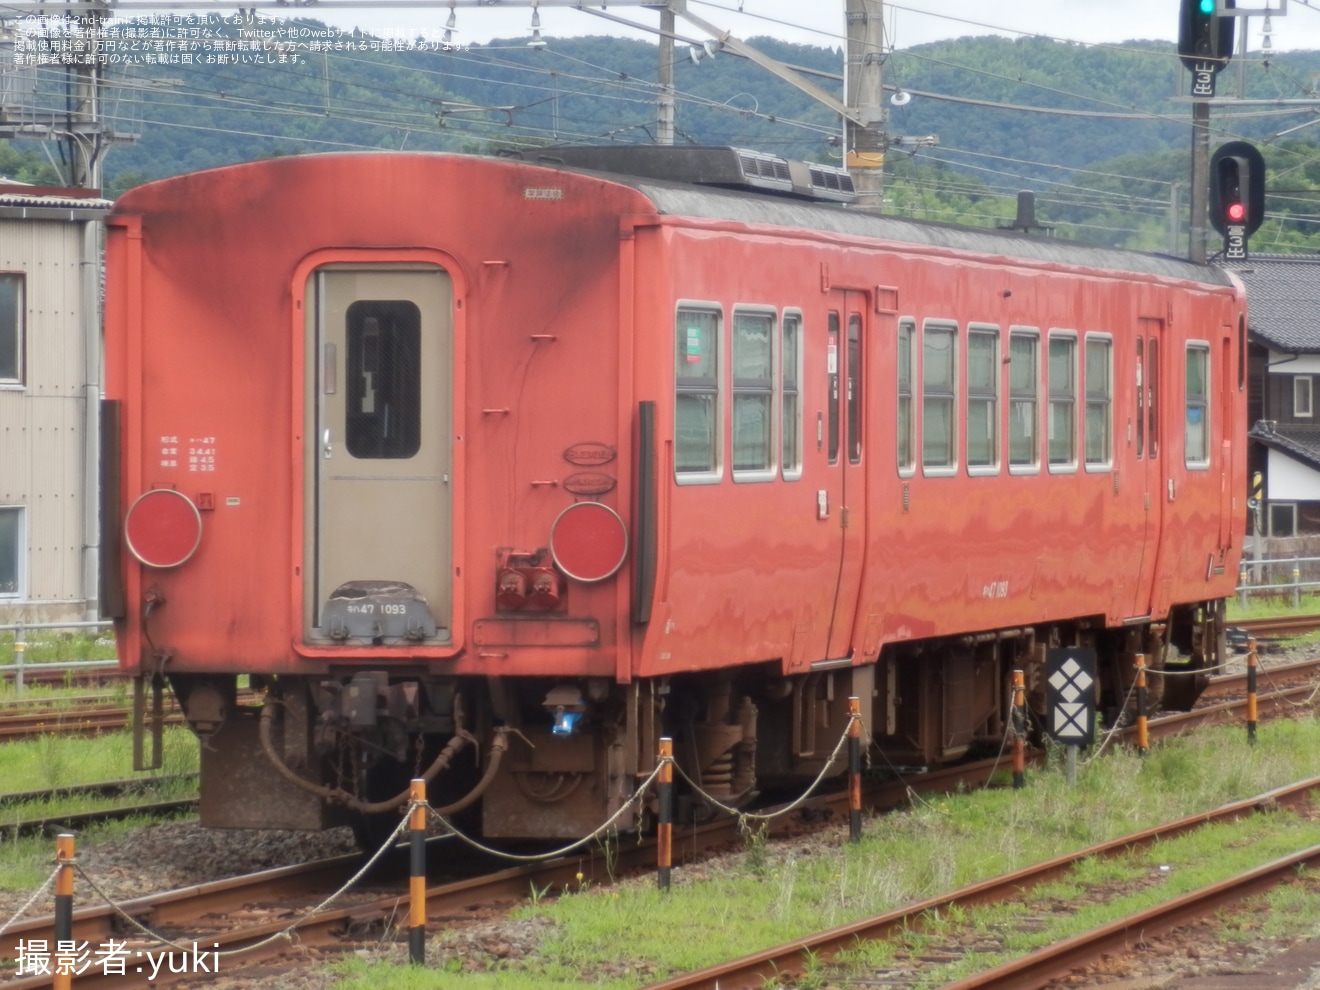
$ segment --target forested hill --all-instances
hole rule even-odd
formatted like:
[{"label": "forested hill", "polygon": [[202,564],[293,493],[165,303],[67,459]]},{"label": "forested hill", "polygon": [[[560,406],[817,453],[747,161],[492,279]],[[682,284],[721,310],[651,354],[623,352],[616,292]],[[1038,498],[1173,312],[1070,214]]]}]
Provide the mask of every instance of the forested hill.
[{"label": "forested hill", "polygon": [[[223,28],[241,59],[133,66],[112,71],[109,110],[115,129],[140,134],[136,143],[116,146],[106,160],[107,187],[111,193],[152,178],[268,156],[370,148],[480,151],[554,143],[649,142],[654,138],[657,48],[644,42],[602,37],[547,40],[546,48],[529,48],[526,37],[448,50],[404,40],[341,35],[339,45],[303,41],[291,48],[245,42],[236,19]],[[1166,43],[1134,41],[1118,47],[1089,47],[1041,39],[967,38],[896,51],[884,63],[885,84],[912,93],[911,101],[889,108],[891,137],[910,139],[889,154],[890,210],[988,224],[1010,218],[1017,188],[1037,190],[1042,218],[1057,225],[1061,236],[1162,248],[1172,184],[1186,181],[1190,110],[1184,98],[1190,76]],[[694,62],[680,45],[676,67],[678,141],[700,144],[735,144],[820,161],[838,160],[838,118],[797,90],[727,51]],[[1307,123],[1315,118],[1309,108],[1281,106],[1215,110],[1213,143],[1241,136],[1265,145],[1273,186],[1305,192],[1320,182],[1320,149]],[[1315,95],[1320,53],[1289,53],[1269,60],[1252,58],[1242,76],[1247,95],[1282,100]],[[843,52],[758,38],[750,41],[775,58],[822,73],[839,73]],[[1291,212],[1276,232],[1275,247],[1311,246],[1306,199],[1270,201],[1271,212]],[[270,22],[279,39],[325,37],[322,24],[308,20]],[[1236,65],[1220,75],[1220,94],[1234,95],[1240,79]],[[20,173],[32,163],[0,155],[0,168]],[[825,88],[837,91],[840,83],[815,77]],[[259,56],[288,51],[285,60]]]}]

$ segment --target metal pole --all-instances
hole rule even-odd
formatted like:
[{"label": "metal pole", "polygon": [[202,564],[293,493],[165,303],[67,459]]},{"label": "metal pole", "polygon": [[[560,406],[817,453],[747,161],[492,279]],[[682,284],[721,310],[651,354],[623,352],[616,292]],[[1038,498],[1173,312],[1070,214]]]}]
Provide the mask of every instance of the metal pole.
[{"label": "metal pole", "polygon": [[860,841],[862,832],[861,771],[861,710],[859,697],[853,696],[849,698],[850,723],[848,733],[850,840],[855,843]]},{"label": "metal pole", "polygon": [[1013,732],[1013,789],[1021,789],[1025,787],[1025,747],[1026,725],[1025,698],[1025,672],[1021,669],[1014,669],[1013,674],[1013,692],[1014,696],[1011,715]]},{"label": "metal pole", "polygon": [[671,737],[662,737],[659,742],[659,756],[660,764],[657,782],[658,786],[659,819],[657,830],[657,876],[659,889],[668,891],[670,887],[672,864],[673,804],[673,743]]},{"label": "metal pole", "polygon": [[1077,772],[1078,746],[1069,743],[1065,748],[1065,758],[1066,778],[1067,782],[1070,787],[1075,787],[1077,780]]},{"label": "metal pole", "polygon": [[1139,754],[1144,756],[1148,753],[1149,747],[1147,712],[1147,685],[1146,660],[1145,655],[1138,653],[1136,659],[1137,745]]},{"label": "metal pole", "polygon": [[1257,718],[1258,713],[1257,708],[1257,643],[1255,637],[1249,637],[1248,642],[1247,669],[1247,734],[1249,744],[1254,745],[1256,740]]},{"label": "metal pole", "polygon": [[26,644],[24,623],[19,622],[15,632],[15,643],[14,647],[15,657],[15,686],[16,694],[24,694],[24,671]]},{"label": "metal pole", "polygon": [[1193,263],[1202,264],[1207,260],[1208,182],[1209,164],[1209,133],[1210,105],[1203,100],[1194,100],[1192,107],[1192,140],[1189,245],[1188,257]]},{"label": "metal pole", "polygon": [[[75,836],[68,833],[60,833],[57,838],[56,860],[59,867],[55,885],[54,931],[56,950],[62,942],[67,945],[73,942],[73,915]],[[68,966],[62,967],[56,965],[51,985],[57,990],[70,990],[72,982],[72,970]]]},{"label": "metal pole", "polygon": [[425,842],[427,818],[426,791],[426,780],[418,778],[411,781],[410,785],[412,808],[410,815],[410,901],[409,957],[411,965],[425,965],[426,919],[426,846]]}]

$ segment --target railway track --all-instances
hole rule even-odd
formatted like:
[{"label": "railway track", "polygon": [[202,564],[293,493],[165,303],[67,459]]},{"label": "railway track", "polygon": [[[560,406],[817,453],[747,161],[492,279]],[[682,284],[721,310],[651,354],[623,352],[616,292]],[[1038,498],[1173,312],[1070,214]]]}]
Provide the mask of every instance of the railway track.
[{"label": "railway track", "polygon": [[1231,623],[1231,627],[1243,630],[1250,635],[1261,637],[1299,636],[1320,629],[1320,614],[1305,614],[1241,620]]},{"label": "railway track", "polygon": [[[0,718],[0,742],[31,738],[50,734],[92,736],[129,727],[132,721],[132,709],[118,705],[98,705],[96,706],[7,714]],[[164,721],[166,725],[183,724],[181,712],[166,713]]]},{"label": "railway track", "polygon": [[[196,940],[214,953],[245,948],[285,929],[298,914],[340,887],[362,863],[359,856],[344,856],[133,899],[121,907],[154,930]],[[627,842],[609,851],[588,849],[577,855],[429,886],[426,893],[428,918],[439,923],[470,916],[473,907],[517,903],[526,899],[529,890],[607,884],[617,876],[654,868],[654,844]],[[382,932],[407,915],[406,879],[398,866],[399,876],[386,890],[370,887],[347,894],[347,902],[296,925],[296,942],[301,947],[340,947],[368,937],[378,942]],[[908,804],[915,796],[979,787],[1008,766],[1002,757],[910,776],[897,782],[865,782],[864,800],[868,807],[884,810]],[[725,819],[683,830],[675,838],[675,864],[690,863],[705,855],[739,847],[743,840],[736,821]],[[75,910],[73,940],[100,946],[109,938],[128,939],[130,952],[160,952],[158,944],[133,940],[113,908],[103,905]],[[1245,702],[1239,700],[1151,720],[1151,738],[1185,732],[1188,728],[1238,715]],[[1269,802],[1283,803],[1294,798],[1284,791],[1154,830],[1149,842],[1221,817],[1242,816]],[[0,937],[0,958],[15,958],[19,939],[49,938],[54,920],[44,917],[18,922]],[[812,797],[801,806],[806,816],[821,818],[846,815],[847,793],[841,792]],[[144,977],[130,966],[125,976],[107,975],[93,968],[78,978],[78,986],[141,987]],[[31,990],[52,985],[47,977],[31,977],[0,984],[3,990]],[[279,941],[242,957],[242,965],[284,953],[288,945]],[[772,819],[768,831],[770,838],[803,830],[800,820]],[[1068,868],[1061,859],[1030,868],[1043,880]],[[793,943],[796,951],[822,952],[811,939]],[[1261,695],[1262,712],[1285,695]],[[1320,778],[1297,787],[1302,791],[1320,787]],[[161,970],[155,983],[178,979]],[[1133,836],[1110,845],[1132,844]],[[930,902],[912,911],[930,910]],[[740,984],[721,981],[726,989]],[[1031,754],[1038,763],[1044,754]]]},{"label": "railway track", "polygon": [[[196,797],[161,800],[145,800],[161,789],[186,779],[196,782],[196,773],[181,776],[147,777],[0,794],[0,832],[7,834],[26,834],[83,828],[91,824],[140,816],[156,817],[175,814],[196,806]],[[37,806],[66,798],[112,799],[133,799],[133,803],[92,810],[30,815],[23,814],[24,807]]]},{"label": "railway track", "polygon": [[[1009,900],[1045,882],[1058,879],[1085,860],[1120,855],[1171,839],[1211,824],[1239,819],[1263,809],[1304,804],[1320,786],[1320,778],[1313,778],[1266,794],[1100,844],[888,913],[843,926],[694,973],[652,984],[647,990],[755,990],[805,976],[808,970],[841,950],[857,948],[858,943],[889,938],[921,927],[933,916],[947,916],[948,912]],[[944,990],[1016,990],[1042,986],[1103,952],[1124,945],[1133,933],[1163,931],[1227,902],[1245,897],[1294,874],[1299,865],[1320,864],[1320,845],[1298,855],[1168,903],[951,985]]]}]

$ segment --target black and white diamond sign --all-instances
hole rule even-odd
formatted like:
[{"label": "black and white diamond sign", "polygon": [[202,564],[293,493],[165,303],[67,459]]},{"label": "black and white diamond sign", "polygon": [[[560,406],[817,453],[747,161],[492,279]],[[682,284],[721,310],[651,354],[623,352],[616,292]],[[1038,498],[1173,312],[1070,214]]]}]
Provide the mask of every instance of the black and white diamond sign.
[{"label": "black and white diamond sign", "polygon": [[1046,661],[1047,730],[1057,742],[1088,747],[1094,741],[1095,711],[1096,656],[1093,650],[1077,648],[1047,650]]}]

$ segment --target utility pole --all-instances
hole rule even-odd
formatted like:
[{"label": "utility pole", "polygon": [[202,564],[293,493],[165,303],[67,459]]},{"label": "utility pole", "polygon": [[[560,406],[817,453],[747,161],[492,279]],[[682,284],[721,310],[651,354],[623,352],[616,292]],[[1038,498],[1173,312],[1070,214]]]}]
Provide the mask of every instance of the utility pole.
[{"label": "utility pole", "polygon": [[660,28],[658,52],[658,73],[657,124],[656,143],[662,145],[673,145],[675,129],[674,50],[675,14],[671,7],[666,6],[660,10]]},{"label": "utility pole", "polygon": [[882,0],[846,0],[847,52],[845,78],[847,107],[857,112],[846,123],[846,168],[852,174],[860,208],[879,212],[882,206],[884,156],[886,148],[886,115],[883,101],[882,68],[884,59],[883,8]]},{"label": "utility pole", "polygon": [[1192,136],[1190,198],[1191,216],[1189,232],[1189,260],[1199,265],[1207,260],[1207,232],[1210,125],[1210,104],[1202,100],[1195,100],[1192,105]]}]

